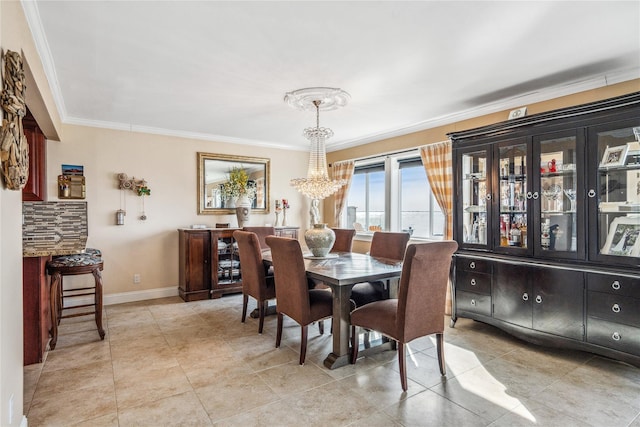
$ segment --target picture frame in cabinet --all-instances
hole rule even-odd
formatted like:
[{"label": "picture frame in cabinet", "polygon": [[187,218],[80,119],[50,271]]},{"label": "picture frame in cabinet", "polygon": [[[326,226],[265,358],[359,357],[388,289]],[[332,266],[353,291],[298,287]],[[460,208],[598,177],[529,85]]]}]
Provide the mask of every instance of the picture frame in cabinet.
[{"label": "picture frame in cabinet", "polygon": [[600,165],[601,167],[625,166],[626,156],[629,146],[626,144],[623,145],[613,146],[607,146],[604,152]]},{"label": "picture frame in cabinet", "polygon": [[610,226],[606,242],[601,251],[602,254],[622,256],[640,257],[640,215],[618,217],[613,220]]},{"label": "picture frame in cabinet", "polygon": [[626,184],[627,190],[627,204],[640,204],[640,169],[635,169],[627,171],[627,180]]}]

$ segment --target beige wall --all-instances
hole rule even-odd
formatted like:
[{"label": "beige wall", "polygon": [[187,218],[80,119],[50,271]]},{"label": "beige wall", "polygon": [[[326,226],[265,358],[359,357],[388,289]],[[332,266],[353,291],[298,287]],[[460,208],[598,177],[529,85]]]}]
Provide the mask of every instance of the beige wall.
[{"label": "beige wall", "polygon": [[[145,291],[161,288],[177,294],[178,278],[178,236],[177,229],[195,224],[206,224],[212,227],[218,222],[238,223],[234,215],[197,215],[197,151],[271,158],[271,214],[252,214],[250,225],[274,224],[274,198],[289,198],[291,208],[288,213],[288,224],[304,227],[308,220],[309,202],[288,184],[291,177],[306,175],[308,153],[304,151],[290,151],[177,138],[164,136],[70,125],[63,125],[63,142],[48,142],[47,164],[48,200],[57,201],[56,179],[61,172],[61,164],[83,165],[86,179],[86,200],[88,204],[89,234],[88,246],[102,250],[105,263],[103,275],[105,302],[114,301],[114,294]],[[121,194],[116,177],[118,173],[125,173],[130,177],[147,180],[152,195],[144,199],[147,221],[139,220],[142,209],[142,199],[132,191],[124,191],[127,212],[124,226],[115,226],[115,213],[120,207]],[[64,281],[73,285],[73,278],[78,283],[92,277],[77,276]],[[141,284],[133,284],[133,274],[141,274]]]}]

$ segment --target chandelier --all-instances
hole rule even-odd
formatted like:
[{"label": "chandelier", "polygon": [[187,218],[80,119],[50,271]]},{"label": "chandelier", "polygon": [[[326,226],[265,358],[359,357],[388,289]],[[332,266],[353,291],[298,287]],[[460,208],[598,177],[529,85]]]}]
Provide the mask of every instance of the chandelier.
[{"label": "chandelier", "polygon": [[325,143],[327,139],[333,136],[333,130],[326,128],[321,128],[319,122],[319,111],[330,111],[346,105],[350,97],[348,93],[338,88],[314,87],[288,92],[285,96],[285,101],[292,107],[305,111],[316,110],[316,127],[306,128],[303,134],[310,142],[310,153],[307,177],[291,179],[290,184],[303,194],[314,200],[321,200],[333,194],[346,184],[348,180],[331,180],[328,175],[327,168]]}]

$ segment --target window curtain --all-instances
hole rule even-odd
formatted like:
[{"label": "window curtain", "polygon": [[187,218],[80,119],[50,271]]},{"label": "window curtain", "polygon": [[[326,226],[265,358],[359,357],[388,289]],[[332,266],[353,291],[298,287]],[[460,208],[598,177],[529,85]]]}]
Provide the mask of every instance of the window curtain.
[{"label": "window curtain", "polygon": [[[453,239],[453,224],[452,211],[453,197],[452,179],[453,175],[452,166],[452,146],[451,141],[446,141],[427,145],[420,148],[420,154],[433,194],[445,217],[445,222],[444,239]],[[451,285],[447,289],[445,313],[450,315],[452,302],[451,295]]]},{"label": "window curtain", "polygon": [[333,163],[333,180],[344,179],[348,182],[336,192],[334,196],[334,224],[338,227],[342,227],[342,214],[354,172],[355,166],[355,161],[345,161],[341,162]]}]

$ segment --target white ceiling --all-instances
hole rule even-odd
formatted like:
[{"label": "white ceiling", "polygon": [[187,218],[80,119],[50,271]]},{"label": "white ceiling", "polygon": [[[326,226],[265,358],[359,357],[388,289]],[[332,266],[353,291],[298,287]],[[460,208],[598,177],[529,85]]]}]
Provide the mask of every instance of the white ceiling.
[{"label": "white ceiling", "polygon": [[84,1],[41,1],[22,2],[64,123],[70,123],[207,139],[306,150],[309,144],[302,136],[303,129],[316,123],[313,113],[294,110],[282,100],[286,92],[310,86],[340,87],[351,94],[351,101],[345,108],[321,114],[321,125],[332,128],[336,134],[327,144],[331,151],[572,93],[640,77],[640,1],[543,2],[333,1]]}]

